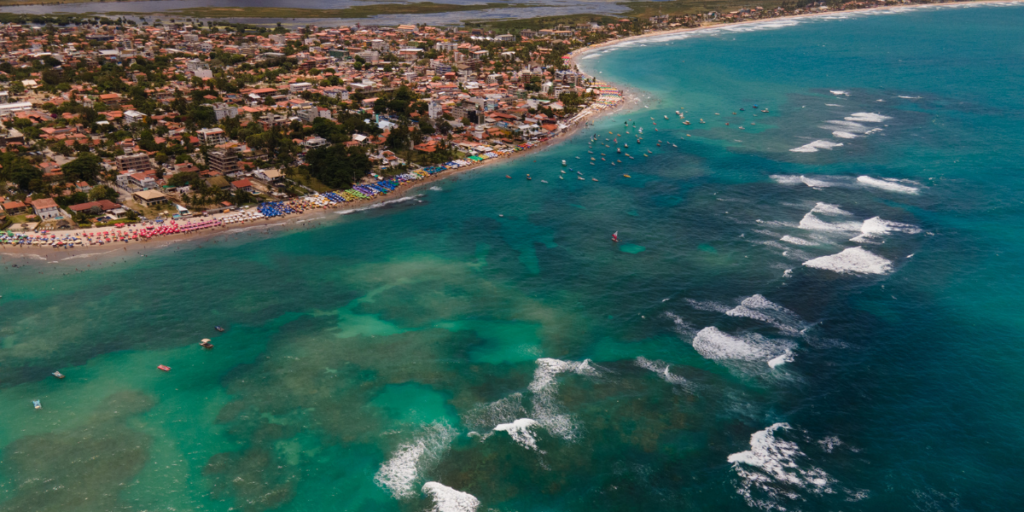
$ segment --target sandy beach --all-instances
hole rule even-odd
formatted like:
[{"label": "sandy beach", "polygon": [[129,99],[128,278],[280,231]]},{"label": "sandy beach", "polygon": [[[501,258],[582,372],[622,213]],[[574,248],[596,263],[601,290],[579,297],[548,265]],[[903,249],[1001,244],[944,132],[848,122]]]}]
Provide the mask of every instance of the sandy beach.
[{"label": "sandy beach", "polygon": [[[573,123],[551,138],[526,150],[443,172],[415,181],[402,183],[389,194],[369,199],[312,209],[283,217],[274,217],[217,226],[189,233],[172,234],[137,241],[119,242],[62,248],[34,246],[0,245],[0,258],[26,258],[39,261],[61,261],[64,254],[87,255],[140,251],[139,247],[164,247],[170,244],[187,240],[200,240],[245,228],[287,224],[299,225],[310,217],[320,214],[373,208],[378,204],[392,202],[408,196],[420,187],[494,164],[511,162],[515,159],[535,155],[574,135],[594,120],[614,112],[635,107],[638,103],[638,93],[618,84],[611,84],[623,91],[622,100],[613,106],[592,104],[575,117]],[[587,46],[569,54],[569,62],[586,73],[579,61],[585,56],[601,49],[661,37],[740,26],[762,24],[797,19],[849,15],[874,11],[918,9],[986,4],[1018,4],[1024,0],[981,0],[969,2],[944,2],[914,5],[897,5],[845,11],[830,11],[731,23],[711,23],[698,27],[687,27],[646,33]],[[55,233],[61,236],[97,235],[105,231],[116,231],[114,227],[103,227],[60,231]],[[228,213],[219,213],[196,218],[191,220],[219,220],[239,214],[241,210]]]}]

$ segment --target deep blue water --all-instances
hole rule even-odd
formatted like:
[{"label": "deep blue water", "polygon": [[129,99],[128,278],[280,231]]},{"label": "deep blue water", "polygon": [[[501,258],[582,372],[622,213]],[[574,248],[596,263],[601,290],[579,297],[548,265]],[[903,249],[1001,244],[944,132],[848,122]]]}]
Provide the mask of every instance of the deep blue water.
[{"label": "deep blue water", "polygon": [[[623,45],[581,61],[589,72],[637,91],[635,108],[600,119],[596,127],[542,153],[424,187],[414,199],[371,210],[249,231],[143,252],[46,263],[4,256],[0,287],[0,506],[5,510],[470,510],[475,496],[481,510],[1016,510],[1024,500],[1021,316],[1024,83],[1024,7],[925,10],[773,24]],[[212,337],[217,348],[203,352],[195,342]],[[69,376],[61,382],[48,376],[57,368]]]}]

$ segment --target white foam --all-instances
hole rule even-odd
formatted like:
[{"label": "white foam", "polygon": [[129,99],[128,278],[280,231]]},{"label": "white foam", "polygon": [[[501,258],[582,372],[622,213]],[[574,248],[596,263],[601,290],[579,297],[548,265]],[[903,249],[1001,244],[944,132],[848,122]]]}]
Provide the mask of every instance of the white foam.
[{"label": "white foam", "polygon": [[542,358],[537,360],[537,366],[534,377],[529,386],[529,390],[533,393],[532,400],[532,417],[552,435],[568,440],[574,440],[577,435],[577,428],[570,415],[562,412],[556,398],[558,385],[556,378],[558,374],[567,372],[590,376],[598,376],[599,372],[591,365],[589,359],[580,362],[566,361],[549,358]]},{"label": "white foam", "polygon": [[867,251],[860,247],[853,247],[836,254],[812,259],[803,263],[804,266],[826,270],[842,274],[874,274],[883,275],[892,271],[891,261]]},{"label": "white foam", "polygon": [[849,92],[841,90],[830,90],[830,93],[837,96],[850,96]]},{"label": "white foam", "polygon": [[916,234],[922,231],[914,225],[884,220],[877,216],[864,221],[861,228],[861,234],[850,240],[856,243],[874,242],[878,238],[884,235],[895,232],[910,234]]},{"label": "white foam", "polygon": [[891,117],[875,113],[858,112],[844,118],[845,120],[855,122],[864,122],[879,123],[889,119],[891,119]]},{"label": "white foam", "polygon": [[438,192],[443,190],[441,187],[437,186],[432,186],[428,189],[434,191],[438,191]]},{"label": "white foam", "polygon": [[786,510],[780,499],[800,500],[799,491],[806,490],[816,494],[823,494],[835,492],[831,488],[833,480],[823,469],[812,466],[804,468],[799,464],[806,456],[796,443],[775,437],[777,432],[792,429],[788,423],[777,423],[751,435],[749,450],[728,455],[727,460],[740,478],[740,483],[736,493],[742,495],[751,508]]},{"label": "white foam", "polygon": [[865,135],[869,135],[875,133],[883,131],[883,129],[881,128],[873,128],[864,132]]},{"label": "white foam", "polygon": [[705,311],[723,313],[727,312],[731,308],[727,305],[712,301],[699,301],[691,299],[685,299],[688,304],[695,309]]},{"label": "white foam", "polygon": [[647,359],[640,355],[636,360],[636,365],[642,368],[646,369],[655,373],[661,378],[667,382],[674,385],[688,386],[689,384],[685,378],[672,374],[669,369],[669,364],[659,360],[652,361]]},{"label": "white foam", "polygon": [[509,423],[499,424],[492,429],[498,432],[507,432],[514,441],[525,448],[532,450],[537,450],[536,438],[531,429],[539,424],[538,422],[529,418],[521,418]]},{"label": "white foam", "polygon": [[858,176],[857,181],[863,185],[888,191],[906,194],[918,194],[919,190],[917,187],[910,186],[898,183],[894,180],[873,178],[868,176]]},{"label": "white foam", "polygon": [[869,128],[863,124],[851,121],[843,120],[830,120],[825,122],[825,125],[820,126],[820,128],[828,130],[835,130],[856,133],[865,133]]},{"label": "white foam", "polygon": [[41,255],[36,254],[32,253],[23,254],[15,253],[0,253],[0,254],[8,256],[19,257],[34,259],[43,261],[47,261],[47,258]]},{"label": "white foam", "polygon": [[848,139],[853,139],[859,137],[855,134],[844,131],[832,131],[832,135],[837,138]]},{"label": "white foam", "polygon": [[336,212],[339,215],[345,215],[357,212],[365,211],[380,208],[388,205],[400,203],[417,199],[417,196],[406,196],[395,199],[372,204],[361,208],[349,209]]},{"label": "white foam", "polygon": [[702,356],[709,360],[724,361],[728,360],[754,362],[766,362],[775,358],[794,347],[790,340],[773,340],[757,334],[749,334],[739,337],[727,334],[712,326],[701,330],[693,339],[693,346]]},{"label": "white foam", "polygon": [[768,361],[768,366],[773,369],[783,364],[790,363],[794,361],[793,353],[788,349],[786,352]]},{"label": "white foam", "polygon": [[803,184],[813,188],[825,188],[833,186],[837,184],[836,182],[824,180],[820,178],[808,177],[804,175],[771,175],[770,177],[777,182],[784,185],[796,185]]},{"label": "white foam", "polygon": [[810,212],[815,213],[842,216],[849,216],[853,214],[844,210],[843,210],[837,205],[821,202],[817,202]]},{"label": "white foam", "polygon": [[685,336],[692,336],[696,332],[695,328],[680,317],[671,312],[667,312],[663,315],[672,320],[678,333]]},{"label": "white foam", "polygon": [[796,334],[806,327],[803,321],[792,311],[767,299],[759,293],[746,298],[736,307],[726,312],[727,316],[750,318],[773,326],[781,331]]},{"label": "white foam", "polygon": [[807,213],[801,220],[798,226],[800,229],[827,232],[855,232],[860,231],[862,223],[849,221],[835,222],[827,222],[821,219],[812,212]]},{"label": "white foam", "polygon": [[437,482],[426,482],[422,488],[422,492],[427,495],[432,497],[435,502],[431,512],[475,512],[480,504],[479,500],[470,494],[453,489]]},{"label": "white foam", "polygon": [[822,149],[830,150],[833,148],[843,146],[843,143],[839,143],[823,140],[816,140],[812,142],[799,147],[790,149],[791,152],[808,153],[817,152]]},{"label": "white foam", "polygon": [[899,95],[899,98],[915,100],[913,99],[919,99],[922,97],[920,96],[911,96]]},{"label": "white foam", "polygon": [[499,424],[512,422],[519,418],[526,416],[527,412],[522,403],[523,394],[519,393],[515,393],[486,405],[475,408],[463,416],[463,422],[473,428],[484,430],[490,430]]},{"label": "white foam", "polygon": [[826,106],[833,107],[842,107],[842,105],[836,104],[826,104]]},{"label": "white foam", "polygon": [[389,460],[382,464],[375,476],[374,480],[377,485],[390,491],[394,498],[401,499],[414,495],[413,485],[418,478],[420,471],[436,465],[447,450],[456,435],[456,431],[446,424],[435,422],[423,427],[423,433],[413,442],[401,444],[394,452]]}]

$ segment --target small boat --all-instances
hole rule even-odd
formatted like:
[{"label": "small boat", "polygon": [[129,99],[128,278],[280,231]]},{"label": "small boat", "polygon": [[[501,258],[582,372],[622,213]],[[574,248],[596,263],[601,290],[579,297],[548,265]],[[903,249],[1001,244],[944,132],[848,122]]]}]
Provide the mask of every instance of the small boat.
[{"label": "small boat", "polygon": [[507,180],[508,179],[511,179],[511,176],[510,175],[506,175]]},{"label": "small boat", "polygon": [[35,409],[41,409],[42,407],[41,402],[38,400],[33,400],[32,402],[34,406]]},{"label": "small boat", "polygon": [[204,348],[207,349],[213,348],[213,346],[210,339],[202,339],[199,344]]},{"label": "small boat", "polygon": [[585,179],[581,176],[578,176],[578,179],[582,181]]},{"label": "small boat", "polygon": [[549,183],[545,180],[541,180],[541,182],[546,184]]},{"label": "small boat", "polygon": [[528,174],[527,173],[526,179],[528,180],[532,180],[532,177]]},{"label": "small boat", "polygon": [[566,160],[563,159],[561,162],[562,164],[562,166],[566,166],[567,164]]},{"label": "small boat", "polygon": [[225,332],[225,330],[224,328],[220,326],[216,326],[215,329],[216,331],[221,332]]},{"label": "small boat", "polygon": [[559,178],[560,179],[564,180],[564,177],[560,175]]},{"label": "small boat", "polygon": [[65,377],[61,372],[57,371],[53,372],[52,375],[58,379],[64,379]]},{"label": "small boat", "polygon": [[623,174],[623,177],[627,178],[631,178],[632,177],[628,174]]},{"label": "small boat", "polygon": [[564,174],[567,172],[564,170],[562,170],[561,173]]},{"label": "small boat", "polygon": [[165,365],[159,365],[156,367],[160,370],[167,372],[171,371],[171,368]]},{"label": "small boat", "polygon": [[612,237],[612,241],[618,243],[619,241],[618,237],[618,233],[617,231],[613,233]]},{"label": "small boat", "polygon": [[596,182],[599,180],[596,178],[592,178],[592,181]]},{"label": "small boat", "polygon": [[664,115],[664,119],[667,119],[665,120],[669,119],[667,115]]}]

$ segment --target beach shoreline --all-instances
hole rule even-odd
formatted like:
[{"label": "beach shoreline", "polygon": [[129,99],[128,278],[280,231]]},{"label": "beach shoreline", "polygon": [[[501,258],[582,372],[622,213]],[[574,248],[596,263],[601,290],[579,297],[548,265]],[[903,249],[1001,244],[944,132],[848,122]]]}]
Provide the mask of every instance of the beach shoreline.
[{"label": "beach shoreline", "polygon": [[[325,213],[339,213],[347,210],[364,211],[382,203],[392,202],[411,195],[421,187],[462,174],[479,170],[494,164],[506,163],[547,150],[577,134],[590,123],[610,114],[634,108],[639,105],[639,91],[616,84],[609,84],[623,91],[621,101],[611,106],[591,104],[575,117],[575,122],[549,139],[523,151],[490,159],[460,168],[448,170],[414,181],[402,183],[390,193],[372,198],[294,213],[285,216],[250,220],[235,224],[226,224],[191,233],[179,233],[143,240],[64,248],[37,246],[0,245],[0,259],[25,258],[36,261],[56,262],[67,260],[55,257],[62,254],[91,255],[117,252],[126,253],[129,247],[163,247],[184,241],[199,241],[223,235],[240,228],[246,229],[277,224],[299,224],[309,217]],[[568,62],[594,81],[600,79],[586,71],[580,62],[584,57],[604,48],[666,36],[715,30],[728,27],[762,24],[795,19],[802,19],[889,10],[908,10],[952,6],[1022,4],[1024,0],[978,0],[979,1],[884,6],[844,11],[828,11],[730,23],[711,23],[696,27],[686,27],[652,32],[598,43],[578,49],[568,54]],[[77,234],[109,228],[88,228],[59,231],[60,234]],[[226,214],[215,214],[195,219],[213,220],[236,214],[236,210]]]}]

